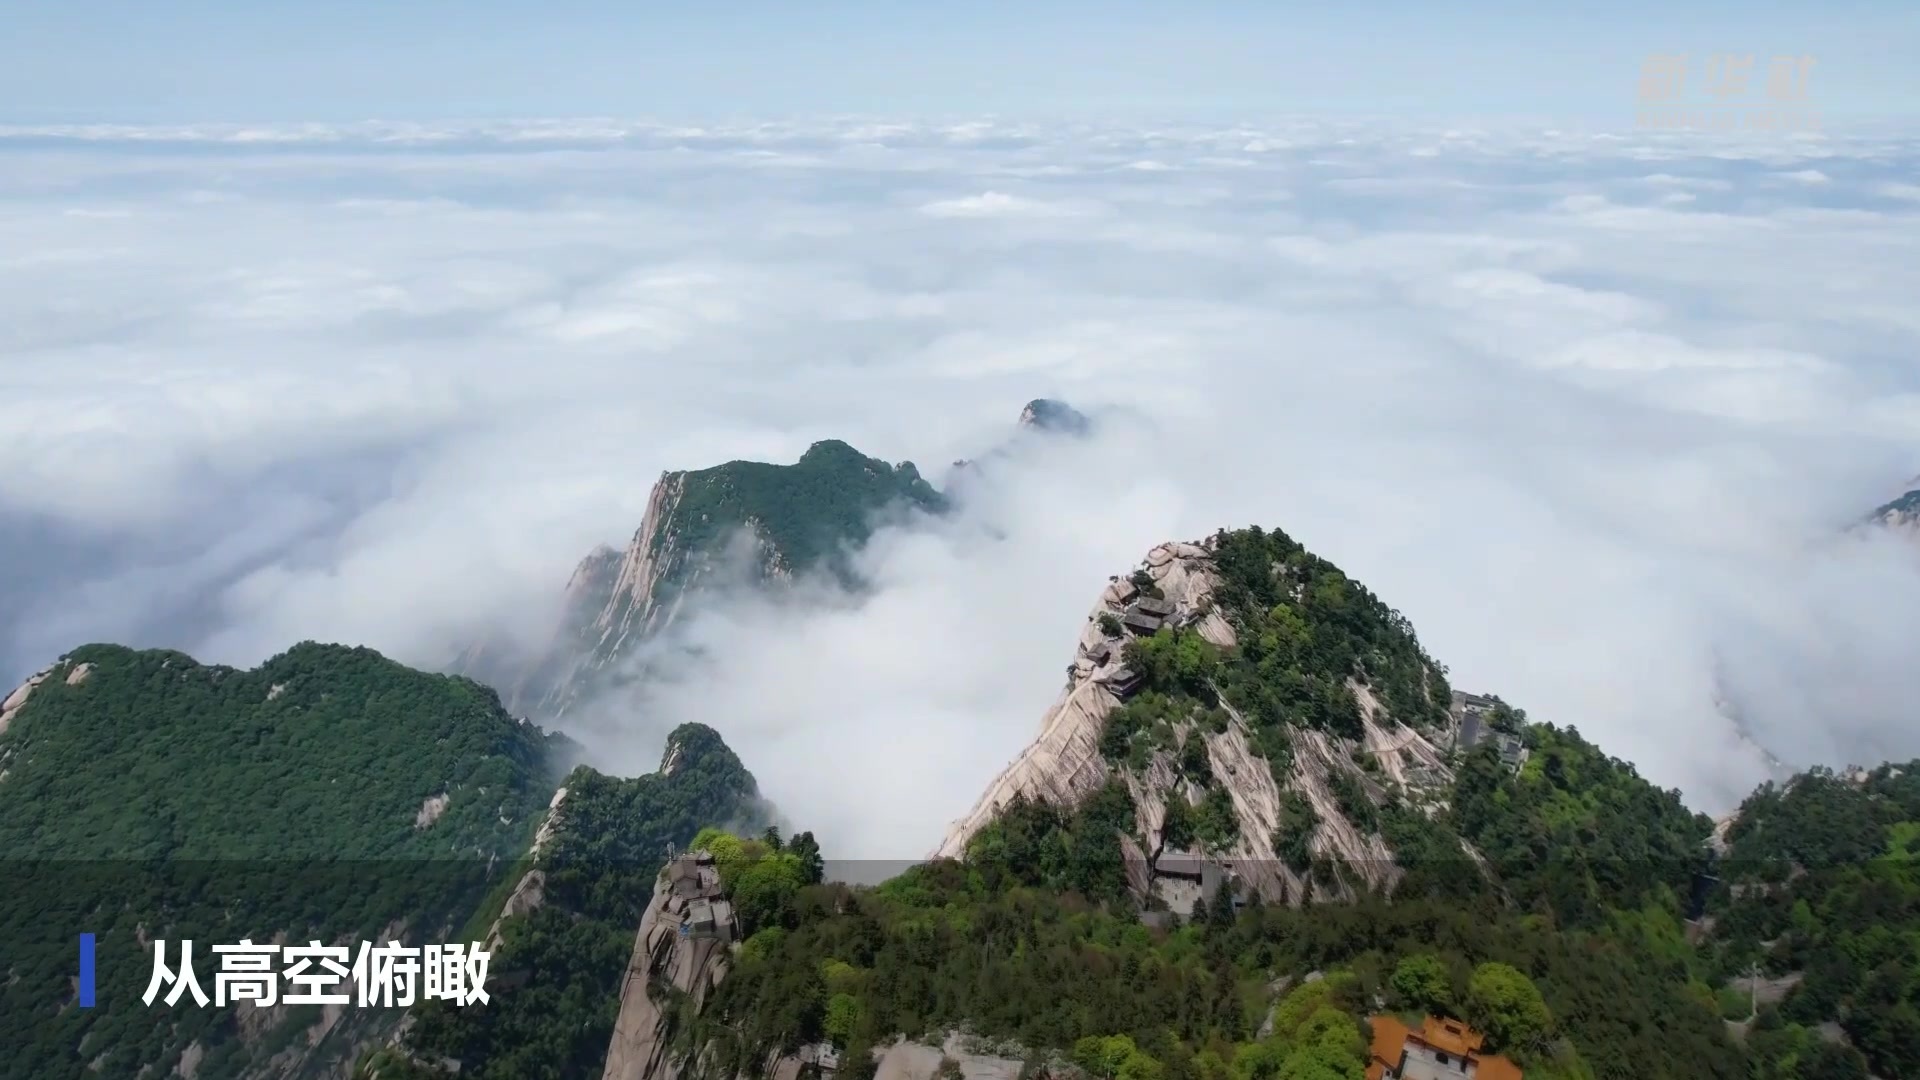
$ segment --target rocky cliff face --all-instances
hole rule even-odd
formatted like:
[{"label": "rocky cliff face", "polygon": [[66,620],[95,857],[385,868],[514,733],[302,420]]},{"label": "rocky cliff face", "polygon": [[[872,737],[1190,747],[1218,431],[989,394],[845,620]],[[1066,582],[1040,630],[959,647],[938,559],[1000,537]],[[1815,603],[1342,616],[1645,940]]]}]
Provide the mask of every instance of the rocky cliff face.
[{"label": "rocky cliff face", "polygon": [[[560,625],[549,648],[529,665],[502,664],[504,673],[494,675],[485,670],[495,662],[484,645],[471,651],[461,664],[464,672],[492,681],[512,711],[558,719],[574,706],[596,673],[602,672],[624,655],[626,648],[666,628],[677,615],[678,602],[703,574],[705,560],[677,540],[681,523],[677,517],[686,489],[686,473],[667,473],[653,487],[641,525],[623,551],[602,545],[582,559],[567,584]],[[670,580],[680,587],[667,589]]]},{"label": "rocky cliff face", "polygon": [[712,911],[717,904],[724,909],[718,875],[710,858],[692,854],[679,857],[662,870],[635,937],[634,949],[620,988],[620,1007],[603,1072],[603,1080],[679,1080],[683,1066],[670,1052],[673,1013],[682,1006],[697,1010],[726,974],[734,925],[730,911],[723,910],[717,919]]},{"label": "rocky cliff face", "polygon": [[[1397,721],[1366,685],[1347,680],[1361,713],[1361,738],[1350,738],[1304,728],[1289,729],[1290,760],[1276,771],[1240,709],[1222,699],[1226,722],[1206,724],[1197,716],[1175,722],[1172,742],[1184,748],[1188,739],[1203,739],[1207,765],[1230,799],[1238,835],[1229,845],[1202,853],[1171,849],[1163,835],[1171,801],[1197,806],[1202,794],[1178,765],[1172,749],[1155,749],[1144,763],[1111,760],[1101,752],[1102,733],[1110,716],[1128,697],[1141,676],[1129,668],[1127,640],[1159,628],[1189,630],[1223,650],[1237,644],[1234,615],[1215,601],[1220,577],[1207,544],[1167,543],[1154,547],[1134,576],[1111,578],[1082,627],[1066,688],[1045,715],[1036,739],[993,780],[971,811],[953,824],[931,857],[962,858],[970,840],[1016,797],[1074,807],[1116,777],[1125,783],[1135,803],[1135,829],[1122,843],[1135,891],[1166,895],[1177,882],[1193,876],[1196,859],[1216,865],[1270,902],[1349,898],[1356,887],[1390,888],[1397,876],[1393,852],[1376,827],[1356,821],[1350,805],[1356,791],[1376,806],[1395,799],[1429,814],[1442,808],[1439,798],[1454,780],[1447,753],[1458,726],[1415,728]],[[1313,856],[1337,860],[1350,874],[1313,877],[1286,862],[1273,849],[1289,803],[1303,798],[1317,820],[1308,848]]]},{"label": "rocky cliff face", "polygon": [[[1100,627],[1100,615],[1116,615],[1139,590],[1124,579],[1111,580],[1083,625],[1066,689],[1043,717],[1038,738],[995,778],[971,811],[953,825],[932,858],[960,858],[973,836],[1015,797],[1072,806],[1103,786],[1114,772],[1100,752],[1099,738],[1107,716],[1121,701],[1129,673],[1117,642]],[[1202,552],[1193,545],[1164,544],[1152,550],[1146,561],[1148,571],[1176,608],[1176,619],[1192,619],[1211,589]],[[1217,613],[1207,614],[1200,631],[1220,645],[1232,644],[1233,631]],[[1145,816],[1157,830],[1157,817],[1149,811]]]},{"label": "rocky cliff face", "polygon": [[738,461],[703,470],[664,473],[652,490],[640,527],[622,551],[603,546],[583,558],[567,585],[561,618],[547,646],[531,658],[515,655],[497,642],[482,642],[464,653],[457,669],[496,688],[510,710],[550,721],[562,719],[621,669],[640,643],[661,635],[703,595],[728,582],[759,586],[817,568],[850,577],[847,556],[889,515],[942,510],[945,502],[909,462],[896,465],[862,455],[843,442],[816,443],[792,466]]}]

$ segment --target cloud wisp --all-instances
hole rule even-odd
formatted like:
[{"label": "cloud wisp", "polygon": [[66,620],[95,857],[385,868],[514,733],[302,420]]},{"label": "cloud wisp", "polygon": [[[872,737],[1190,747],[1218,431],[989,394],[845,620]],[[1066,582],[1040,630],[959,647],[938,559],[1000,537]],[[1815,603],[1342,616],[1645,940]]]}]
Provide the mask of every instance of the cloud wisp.
[{"label": "cloud wisp", "polygon": [[304,638],[366,643],[418,664],[443,664],[482,627],[538,637],[576,559],[632,532],[658,473],[739,458],[792,461],[813,440],[833,437],[929,473],[992,442],[1034,395],[1114,410],[1097,438],[1012,462],[952,526],[881,533],[860,558],[877,589],[860,604],[726,604],[687,626],[714,659],[712,675],[663,687],[649,711],[592,732],[610,766],[651,768],[669,723],[696,718],[725,733],[788,813],[856,858],[915,856],[1034,732],[1099,584],[1159,542],[1252,523],[1284,528],[1404,610],[1457,681],[1581,730],[1704,808],[1723,808],[1766,771],[1723,710],[1790,764],[1920,753],[1904,709],[1920,689],[1901,651],[1920,629],[1920,555],[1891,541],[1840,539],[1838,530],[1915,470],[1920,400],[1917,207],[1898,193],[1920,155],[1908,135],[1736,142],[1468,129],[1435,131],[1303,122],[1264,128],[820,123],[683,129],[605,122],[434,129],[341,128],[0,130],[0,667],[15,678],[83,640],[120,639],[249,664]]}]

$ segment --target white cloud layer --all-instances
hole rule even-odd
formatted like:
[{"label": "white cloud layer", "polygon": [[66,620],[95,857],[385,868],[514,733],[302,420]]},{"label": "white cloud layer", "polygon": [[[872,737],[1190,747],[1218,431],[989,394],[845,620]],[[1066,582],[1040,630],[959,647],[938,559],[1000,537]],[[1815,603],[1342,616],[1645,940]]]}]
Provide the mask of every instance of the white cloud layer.
[{"label": "white cloud layer", "polygon": [[0,128],[0,675],[17,676],[86,639],[170,645],[219,662],[252,663],[305,637],[367,643],[419,664],[440,664],[480,625],[537,635],[574,561],[633,530],[658,472],[740,458],[788,460],[822,437],[939,472],[996,440],[1024,400],[1047,394],[1132,417],[1095,442],[1016,468],[977,511],[1008,534],[987,544],[967,520],[947,531],[882,535],[864,557],[881,590],[865,604],[799,613],[732,607],[694,625],[721,668],[597,737],[611,766],[651,768],[666,725],[691,718],[722,730],[789,814],[843,857],[917,856],[1033,733],[1099,585],[1158,542],[1251,523],[1283,527],[1406,612],[1456,680],[1580,729],[1705,808],[1724,808],[1764,772],[1711,700],[1717,670],[1753,736],[1793,764],[1920,754],[1909,706],[1920,694],[1920,553],[1891,542],[1834,538],[1914,470],[1920,422],[1920,211],[1908,194],[1917,143],[1904,133],[1747,141],[1306,123],[1238,128],[876,123],[683,128],[574,121],[463,127]]}]

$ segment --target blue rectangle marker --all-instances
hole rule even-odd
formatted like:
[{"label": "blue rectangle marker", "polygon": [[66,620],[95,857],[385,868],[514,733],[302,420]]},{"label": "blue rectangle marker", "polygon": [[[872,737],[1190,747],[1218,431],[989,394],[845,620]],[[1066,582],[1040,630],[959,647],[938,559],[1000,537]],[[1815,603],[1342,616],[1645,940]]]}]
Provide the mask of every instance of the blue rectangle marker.
[{"label": "blue rectangle marker", "polygon": [[79,972],[78,1003],[80,1008],[92,1008],[95,1004],[95,936],[91,933],[81,933],[79,937]]}]

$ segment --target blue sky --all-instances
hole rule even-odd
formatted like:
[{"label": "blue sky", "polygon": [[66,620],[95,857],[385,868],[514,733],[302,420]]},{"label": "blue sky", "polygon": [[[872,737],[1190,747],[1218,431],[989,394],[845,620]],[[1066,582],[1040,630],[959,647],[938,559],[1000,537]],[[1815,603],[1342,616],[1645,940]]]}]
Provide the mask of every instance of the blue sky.
[{"label": "blue sky", "polygon": [[1826,115],[1912,115],[1920,107],[1920,5],[1904,2],[1591,4],[1381,2],[1347,5],[1212,0],[933,4],[740,0],[726,5],[572,2],[277,3],[272,0],[177,0],[167,3],[7,0],[0,42],[0,123],[413,119],[592,115],[694,118],[832,113],[881,115],[1344,112],[1399,115],[1521,116],[1563,121],[1630,122],[1641,62],[1652,52],[1687,53],[1698,66],[1711,53],[1814,56],[1810,101]]}]

